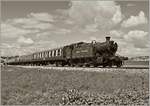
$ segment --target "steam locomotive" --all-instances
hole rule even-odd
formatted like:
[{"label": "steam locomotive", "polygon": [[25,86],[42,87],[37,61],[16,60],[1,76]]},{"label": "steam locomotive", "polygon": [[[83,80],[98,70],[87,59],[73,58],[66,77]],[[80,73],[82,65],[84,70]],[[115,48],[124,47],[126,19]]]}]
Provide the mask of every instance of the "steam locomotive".
[{"label": "steam locomotive", "polygon": [[37,52],[32,54],[26,55],[21,56],[10,59],[8,59],[7,64],[12,65],[45,65],[54,64],[57,66],[66,66],[64,65],[73,66],[80,66],[80,67],[84,66],[88,67],[92,66],[96,67],[100,66],[107,67],[105,66],[113,67],[111,66],[121,67],[123,62],[123,60],[118,56],[116,56],[116,52],[118,48],[118,44],[112,40],[111,41],[109,36],[107,37],[105,42],[96,42],[95,40],[90,43],[82,42],[80,42],[64,46],[64,47],[59,48],[45,51]]}]

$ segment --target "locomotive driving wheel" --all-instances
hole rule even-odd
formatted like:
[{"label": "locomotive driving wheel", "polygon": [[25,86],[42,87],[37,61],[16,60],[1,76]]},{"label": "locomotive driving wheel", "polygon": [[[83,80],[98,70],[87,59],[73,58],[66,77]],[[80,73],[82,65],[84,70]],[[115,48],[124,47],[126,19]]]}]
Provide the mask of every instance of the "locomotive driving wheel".
[{"label": "locomotive driving wheel", "polygon": [[110,61],[108,65],[110,67],[112,67],[112,61]]},{"label": "locomotive driving wheel", "polygon": [[118,68],[122,66],[122,65],[123,64],[119,63],[116,65]]},{"label": "locomotive driving wheel", "polygon": [[103,68],[104,68],[108,65],[105,64],[103,64]]}]

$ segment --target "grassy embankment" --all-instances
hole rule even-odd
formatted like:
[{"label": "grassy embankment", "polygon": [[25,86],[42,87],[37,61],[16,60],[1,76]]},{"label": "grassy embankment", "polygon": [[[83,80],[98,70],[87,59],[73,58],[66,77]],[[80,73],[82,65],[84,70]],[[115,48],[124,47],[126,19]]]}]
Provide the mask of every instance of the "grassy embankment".
[{"label": "grassy embankment", "polygon": [[141,73],[143,74],[135,73],[129,73],[121,72],[121,71],[116,73],[112,72],[93,72],[71,71],[65,71],[37,69],[29,69],[10,67],[4,68],[2,68],[1,74],[2,84],[1,89],[2,87],[2,104],[15,104],[13,105],[20,104],[26,105],[29,104],[54,104],[58,105],[59,104],[89,104],[87,105],[96,104],[98,105],[103,104],[137,104],[141,105],[146,103],[147,105],[149,97],[148,88],[148,80],[149,82],[148,76],[149,78],[148,73]]}]

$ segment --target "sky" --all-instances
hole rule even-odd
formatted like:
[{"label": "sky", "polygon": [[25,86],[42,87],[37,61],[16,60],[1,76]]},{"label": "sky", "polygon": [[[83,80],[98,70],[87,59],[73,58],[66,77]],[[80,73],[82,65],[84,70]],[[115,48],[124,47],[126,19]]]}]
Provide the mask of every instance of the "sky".
[{"label": "sky", "polygon": [[118,49],[117,54],[130,57],[137,56],[145,56],[149,54],[149,34],[148,30],[149,16],[148,1],[125,1],[121,0],[115,1],[82,1],[78,0],[74,1],[45,1],[41,0],[35,1],[36,0],[28,1],[14,1],[8,0],[10,1],[2,1],[1,4],[1,43],[0,47],[2,56],[9,56],[22,55],[29,54],[35,52],[64,46],[65,45],[82,41],[86,42],[90,42],[95,39],[98,42],[104,42],[106,36],[110,36],[112,41],[113,40],[118,43]]}]

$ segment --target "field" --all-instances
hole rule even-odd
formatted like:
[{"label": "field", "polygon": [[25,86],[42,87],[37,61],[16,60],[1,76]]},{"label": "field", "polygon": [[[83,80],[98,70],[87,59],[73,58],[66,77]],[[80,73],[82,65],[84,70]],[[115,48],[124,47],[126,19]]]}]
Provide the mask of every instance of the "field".
[{"label": "field", "polygon": [[124,65],[126,66],[130,66],[129,67],[131,66],[142,67],[149,67],[149,61],[133,61],[127,60],[129,61],[125,61]]},{"label": "field", "polygon": [[62,70],[62,71],[54,69],[27,68],[15,67],[10,66],[6,67],[2,67],[1,76],[2,84],[1,89],[2,95],[1,100],[3,105],[26,105],[30,104],[35,105],[33,104],[40,105],[61,105],[59,104],[68,105],[76,105],[80,104],[85,105],[102,105],[107,104],[122,105],[128,105],[132,104],[137,105],[148,105],[149,95],[149,80],[148,69],[144,69],[147,71],[140,73],[127,73],[131,70],[129,68],[127,72],[119,70],[119,68],[117,72],[112,71],[108,72],[103,71],[99,72],[94,72],[90,72],[75,70],[75,69],[70,71]]}]

